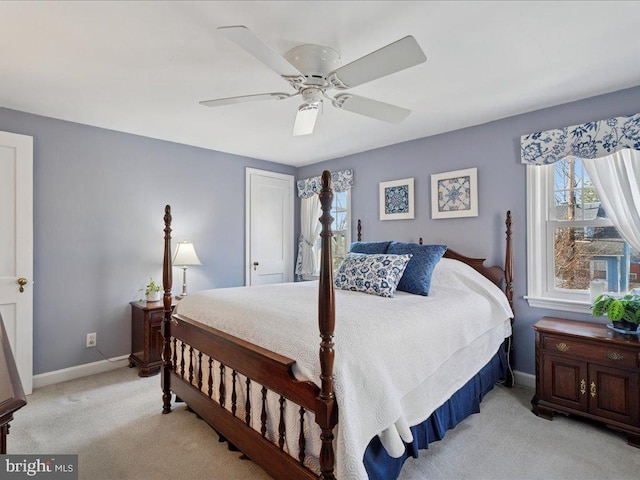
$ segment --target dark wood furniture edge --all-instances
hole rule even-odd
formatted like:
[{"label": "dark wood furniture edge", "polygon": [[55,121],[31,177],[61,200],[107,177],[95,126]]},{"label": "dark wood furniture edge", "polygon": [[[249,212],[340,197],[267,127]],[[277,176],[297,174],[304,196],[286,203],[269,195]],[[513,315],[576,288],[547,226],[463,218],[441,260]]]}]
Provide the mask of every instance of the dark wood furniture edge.
[{"label": "dark wood furniture edge", "polygon": [[629,444],[633,445],[640,448],[639,440],[640,438],[640,428],[635,426],[609,419],[605,420],[601,417],[592,414],[568,407],[551,403],[534,397],[537,400],[535,406],[538,409],[542,411],[541,417],[552,421],[554,412],[570,414],[574,414],[582,418],[587,418],[596,421],[613,429],[629,434]]},{"label": "dark wood furniture edge", "polygon": [[171,373],[173,369],[171,358],[171,347],[170,343],[171,335],[171,328],[170,330],[172,310],[171,304],[172,298],[172,275],[171,242],[171,226],[172,218],[170,205],[165,205],[164,226],[164,234],[163,277],[163,284],[164,292],[163,296],[164,316],[161,331],[164,338],[162,356],[161,381],[163,396],[163,415],[171,412]]},{"label": "dark wood furniture edge", "polygon": [[615,332],[607,328],[605,324],[598,322],[593,322],[574,320],[568,322],[565,318],[546,316],[533,325],[534,330],[549,333],[560,333],[566,336],[591,341],[582,337],[586,334],[594,339],[621,346],[637,345],[638,341],[636,337]]},{"label": "dark wood furniture edge", "polygon": [[13,414],[27,404],[26,397],[21,382],[1,315],[0,316],[0,383],[0,454],[7,454],[7,436],[9,433],[9,424],[13,419]]},{"label": "dark wood furniture edge", "polygon": [[331,173],[326,169],[322,174],[322,188],[319,195],[322,211],[320,221],[322,225],[321,238],[321,260],[319,286],[318,318],[321,341],[320,347],[321,383],[321,390],[317,400],[315,421],[321,428],[321,444],[320,461],[321,477],[326,480],[334,480],[335,455],[333,447],[333,430],[338,421],[338,407],[335,398],[333,369],[335,356],[333,339],[335,324],[335,299],[331,245],[332,232],[331,225],[333,218],[330,214],[333,195],[331,187]]},{"label": "dark wood furniture edge", "polygon": [[[535,358],[536,392],[531,400],[532,412],[536,415],[547,420],[552,421],[555,413],[569,414],[595,421],[610,428],[627,434],[627,443],[632,446],[640,448],[640,427],[595,415],[585,411],[546,401],[537,395],[543,390],[541,371],[543,367],[541,353],[544,348],[541,344],[542,334],[557,335],[577,340],[584,344],[603,345],[626,348],[637,347],[639,338],[617,333],[607,328],[605,324],[593,322],[574,320],[569,320],[558,317],[545,316],[534,325],[535,335]],[[640,353],[637,353],[636,364],[640,368]],[[587,361],[578,355],[577,359]]]}]

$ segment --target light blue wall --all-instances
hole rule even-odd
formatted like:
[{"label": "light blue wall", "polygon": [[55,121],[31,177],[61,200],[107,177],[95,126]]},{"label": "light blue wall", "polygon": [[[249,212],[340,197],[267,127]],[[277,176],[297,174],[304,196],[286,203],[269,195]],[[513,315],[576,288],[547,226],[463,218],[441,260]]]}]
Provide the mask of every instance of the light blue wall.
[{"label": "light blue wall", "polygon": [[[165,203],[171,204],[174,213],[173,240],[192,240],[203,265],[188,269],[189,290],[244,285],[245,168],[250,167],[291,174],[297,171],[292,167],[117,132],[0,108],[0,130],[34,136],[34,375],[103,359],[97,351],[85,347],[86,333],[97,332],[98,348],[109,358],[130,353],[130,302],[139,299],[150,275],[161,282],[163,247],[163,212]],[[181,269],[174,269],[174,292],[181,289]]]},{"label": "light blue wall", "polygon": [[[103,359],[94,349],[85,349],[86,332],[98,332],[98,347],[108,358],[130,353],[130,302],[137,299],[150,274],[160,280],[162,249],[162,209],[167,202],[174,208],[174,240],[193,240],[204,266],[188,269],[190,290],[244,284],[244,198],[245,167],[251,167],[308,177],[327,169],[354,168],[355,182],[352,198],[353,219],[362,218],[366,239],[393,239],[415,241],[421,236],[428,242],[445,242],[464,254],[487,257],[487,264],[504,262],[503,215],[510,208],[514,216],[515,291],[517,320],[515,326],[516,369],[534,373],[534,337],[531,325],[542,316],[553,314],[570,318],[589,318],[581,315],[530,308],[522,298],[526,291],[525,170],[519,162],[519,138],[522,134],[640,111],[640,87],[621,91],[449,133],[412,141],[297,169],[296,168],[48,118],[0,108],[0,130],[34,136],[34,374],[39,374]],[[479,218],[430,220],[430,174],[478,166]],[[416,196],[416,219],[382,222],[378,220],[378,182],[415,176]],[[174,270],[174,285],[180,286],[180,269]]]},{"label": "light blue wall", "polygon": [[[504,215],[507,210],[512,210],[514,225],[513,241],[515,262],[514,282],[516,321],[514,328],[515,350],[515,369],[533,374],[535,370],[534,355],[534,332],[531,327],[541,316],[552,315],[568,318],[593,320],[588,316],[529,307],[523,297],[526,293],[526,218],[525,167],[520,164],[519,141],[521,135],[590,121],[640,112],[640,87],[629,89],[444,134],[421,139],[300,168],[297,177],[302,178],[320,174],[323,169],[336,170],[350,167],[354,169],[354,186],[352,193],[353,238],[355,238],[355,223],[358,218],[362,219],[365,240],[382,240],[389,239],[414,241],[423,236],[426,243],[445,243],[461,253],[488,258],[486,264],[504,264]],[[430,174],[478,166],[479,218],[430,220]],[[378,182],[408,177],[415,177],[415,220],[379,221]]]}]

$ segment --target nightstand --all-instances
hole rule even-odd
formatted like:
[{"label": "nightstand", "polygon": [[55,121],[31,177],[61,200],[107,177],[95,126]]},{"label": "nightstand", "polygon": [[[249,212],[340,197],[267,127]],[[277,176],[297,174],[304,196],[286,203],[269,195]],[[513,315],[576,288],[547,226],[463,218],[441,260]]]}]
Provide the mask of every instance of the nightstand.
[{"label": "nightstand", "polygon": [[[164,310],[163,301],[155,302],[130,302],[132,309],[132,352],[129,358],[129,367],[137,366],[140,368],[138,376],[145,377],[159,374],[162,362],[162,358],[163,338],[161,332],[161,326],[164,314]],[[171,305],[173,309],[177,303],[174,298]]]},{"label": "nightstand", "polygon": [[601,422],[614,429],[626,432],[628,443],[640,448],[640,341],[638,336],[617,333],[600,324],[545,317],[534,325],[536,332],[536,394],[532,400],[535,415],[551,420],[555,412],[572,414]]}]

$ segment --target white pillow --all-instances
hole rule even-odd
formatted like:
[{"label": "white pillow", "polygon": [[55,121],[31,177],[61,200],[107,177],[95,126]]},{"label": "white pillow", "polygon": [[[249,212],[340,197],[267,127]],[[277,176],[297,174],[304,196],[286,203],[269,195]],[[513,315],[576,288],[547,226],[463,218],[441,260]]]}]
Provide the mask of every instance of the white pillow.
[{"label": "white pillow", "polygon": [[335,275],[335,286],[340,289],[367,293],[384,297],[393,297],[400,279],[412,255],[408,254],[401,255],[385,254],[362,254],[349,252],[346,256]]}]

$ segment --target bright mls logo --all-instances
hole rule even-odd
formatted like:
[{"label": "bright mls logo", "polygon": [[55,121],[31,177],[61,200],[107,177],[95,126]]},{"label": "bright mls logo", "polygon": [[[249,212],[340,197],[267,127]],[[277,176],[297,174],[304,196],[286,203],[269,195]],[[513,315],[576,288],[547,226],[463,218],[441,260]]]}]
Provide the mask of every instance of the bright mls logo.
[{"label": "bright mls logo", "polygon": [[0,458],[2,459],[0,471],[0,479],[14,480],[27,479],[74,480],[78,480],[78,455],[2,455]]}]

